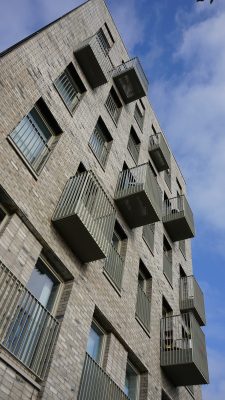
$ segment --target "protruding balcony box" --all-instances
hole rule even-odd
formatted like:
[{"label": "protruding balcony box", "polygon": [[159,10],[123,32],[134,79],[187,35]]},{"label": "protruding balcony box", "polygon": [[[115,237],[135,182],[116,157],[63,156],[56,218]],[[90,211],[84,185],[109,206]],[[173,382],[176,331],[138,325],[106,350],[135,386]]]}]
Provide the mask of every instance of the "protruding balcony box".
[{"label": "protruding balcony box", "polygon": [[181,195],[182,196],[175,197],[164,201],[163,210],[163,216],[162,220],[167,231],[170,237],[173,242],[182,240],[194,237],[195,233],[193,215],[189,205],[185,196]]},{"label": "protruding balcony box", "polygon": [[71,248],[82,262],[90,262],[98,259],[105,258],[108,254],[109,246],[113,231],[115,220],[115,209],[98,181],[92,171],[87,171],[76,175],[70,178],[65,187],[53,216],[53,222],[55,226]]},{"label": "protruding balcony box", "polygon": [[157,181],[151,170],[150,165],[146,163],[130,169],[124,170],[120,172],[115,194],[115,200],[117,205],[127,222],[130,228],[138,227],[158,221],[161,219],[162,211],[162,193]]},{"label": "protruding balcony box", "polygon": [[206,323],[205,311],[204,300],[204,296],[194,276],[189,276],[187,277],[182,277],[180,280],[180,310],[183,312],[192,311],[200,325],[205,325]]},{"label": "protruding balcony box", "polygon": [[83,42],[79,48],[75,50],[74,54],[90,85],[93,89],[104,84],[108,81],[108,72],[112,69],[112,65],[108,56],[105,51],[105,50],[97,33],[95,35],[89,38]]},{"label": "protruding balcony box", "polygon": [[78,396],[78,400],[125,400],[130,400],[130,399],[101,367],[87,354],[86,355],[80,385]]},{"label": "protruding balcony box", "polygon": [[8,352],[21,363],[32,372],[40,379],[44,379],[47,371],[57,337],[59,325],[58,321],[54,318],[48,310],[39,302],[4,264],[0,262],[0,345],[4,350]]},{"label": "protruding balcony box", "polygon": [[138,58],[134,58],[116,67],[112,72],[112,76],[117,87],[125,104],[132,102],[141,98],[147,95],[148,89],[148,81],[143,70]]},{"label": "protruding balcony box", "polygon": [[207,357],[206,350],[205,337],[197,321],[192,313],[185,313],[187,314],[177,315],[161,319],[161,366],[175,386],[199,385],[208,383],[209,381]]},{"label": "protruding balcony box", "polygon": [[150,136],[149,143],[149,153],[156,167],[159,172],[166,170],[170,168],[171,160],[171,156],[170,151],[167,145],[162,133],[161,132]]}]

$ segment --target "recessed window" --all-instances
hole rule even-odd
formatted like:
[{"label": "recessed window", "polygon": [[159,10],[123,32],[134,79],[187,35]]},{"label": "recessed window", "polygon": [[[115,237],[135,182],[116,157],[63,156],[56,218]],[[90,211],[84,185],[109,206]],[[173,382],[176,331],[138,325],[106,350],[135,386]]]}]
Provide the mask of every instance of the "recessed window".
[{"label": "recessed window", "polygon": [[127,147],[132,157],[136,164],[138,163],[139,154],[140,150],[140,143],[141,143],[133,127],[131,127],[130,134],[128,142],[128,146]]},{"label": "recessed window", "polygon": [[125,382],[124,393],[128,396],[130,400],[138,400],[139,398],[139,375],[137,371],[130,362],[128,360],[126,369]]},{"label": "recessed window", "polygon": [[102,166],[103,168],[107,165],[106,164],[111,147],[112,143],[112,137],[109,132],[100,116],[89,141],[89,145],[98,160]]},{"label": "recessed window", "polygon": [[138,125],[142,132],[143,129],[145,113],[145,108],[143,103],[140,99],[139,103],[136,103],[135,107],[134,116]]},{"label": "recessed window", "polygon": [[172,249],[168,241],[164,235],[163,240],[163,270],[164,274],[172,286]]},{"label": "recessed window", "polygon": [[185,259],[186,259],[186,242],[185,240],[181,240],[180,242],[179,240],[179,248],[181,252]]},{"label": "recessed window", "polygon": [[120,114],[122,109],[122,104],[114,88],[112,87],[106,100],[106,101],[105,105],[109,113],[115,124],[117,124],[119,119]]},{"label": "recessed window", "polygon": [[151,303],[152,283],[152,279],[150,274],[143,262],[140,260],[139,266],[138,283],[137,297],[136,306],[136,317],[143,327],[148,331],[150,331],[150,321]]},{"label": "recessed window", "polygon": [[86,90],[86,89],[83,84],[72,63],[71,62],[68,66],[59,77],[55,80],[54,84],[56,88],[68,109],[72,113],[74,112],[77,105],[81,99],[83,94]]},{"label": "recessed window", "polygon": [[3,221],[4,222],[7,215],[7,213],[3,208],[0,204],[0,227],[2,223],[3,225]]},{"label": "recessed window", "polygon": [[104,334],[100,327],[94,322],[93,322],[89,333],[87,346],[87,350],[86,350],[90,357],[96,361],[98,364],[100,361]]},{"label": "recessed window", "polygon": [[46,162],[57,142],[60,134],[62,131],[51,113],[42,99],[39,99],[38,101],[32,109],[22,120],[8,137],[10,141],[15,147],[36,173],[40,173],[41,170]]},{"label": "recessed window", "polygon": [[100,29],[97,33],[97,39],[102,50],[105,55],[107,55],[110,49],[110,45],[102,28],[100,28]]},{"label": "recessed window", "polygon": [[165,170],[164,173],[164,179],[167,185],[167,186],[171,192],[171,172],[168,168],[168,170]]},{"label": "recessed window", "polygon": [[154,246],[155,228],[155,224],[153,223],[154,224],[149,224],[144,226],[142,235],[145,242],[152,253],[154,254]]}]

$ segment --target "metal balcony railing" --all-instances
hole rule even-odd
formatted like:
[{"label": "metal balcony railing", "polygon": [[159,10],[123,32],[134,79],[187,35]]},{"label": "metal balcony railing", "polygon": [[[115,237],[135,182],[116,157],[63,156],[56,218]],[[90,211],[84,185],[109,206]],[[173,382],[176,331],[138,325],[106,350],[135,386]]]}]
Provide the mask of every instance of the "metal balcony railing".
[{"label": "metal balcony railing", "polygon": [[78,90],[77,86],[74,81],[69,71],[67,69],[55,80],[54,84],[56,88],[63,100],[70,112],[73,113],[82,96],[80,92]]},{"label": "metal balcony railing", "polygon": [[102,166],[104,168],[105,168],[107,160],[110,150],[110,144],[106,139],[101,131],[101,130],[96,127],[90,138],[89,145],[96,157]]},{"label": "metal balcony railing", "polygon": [[190,276],[186,277],[182,277],[180,280],[180,310],[185,312],[189,311],[193,312],[200,325],[205,325],[206,323],[205,310],[204,301],[204,297],[203,293],[196,280],[194,276]]},{"label": "metal balcony railing", "polygon": [[140,150],[140,144],[138,144],[136,143],[134,138],[133,138],[132,134],[130,134],[128,144],[128,149],[130,152],[132,157],[136,164],[138,163],[139,154]]},{"label": "metal balcony railing", "polygon": [[150,301],[148,297],[141,287],[142,286],[138,285],[137,299],[136,306],[136,315],[141,322],[148,331],[150,330],[150,319],[151,305]]},{"label": "metal balcony railing", "polygon": [[53,216],[53,222],[56,227],[72,249],[84,263],[104,258],[108,255],[109,247],[111,241],[115,220],[115,210],[113,205],[103,189],[92,171],[84,171],[86,172],[76,174],[75,176],[70,178],[65,187]]},{"label": "metal balcony railing", "polygon": [[121,96],[126,104],[138,99],[142,97],[147,95],[148,89],[148,81],[138,58],[133,58],[128,61],[123,63],[112,70],[111,73],[117,87],[120,92]]},{"label": "metal balcony railing", "polygon": [[110,278],[119,290],[121,289],[123,272],[124,262],[124,260],[114,247],[115,246],[110,245],[110,250],[105,262],[104,269],[107,273]]},{"label": "metal balcony railing", "polygon": [[206,351],[205,337],[197,321],[192,313],[185,313],[187,314],[177,315],[161,319],[161,365],[174,384],[177,386],[198,385],[208,383],[209,379],[208,372],[207,356]]},{"label": "metal balcony railing", "polygon": [[86,355],[80,385],[78,397],[78,400],[92,400],[96,399],[101,400],[129,400],[129,398],[110,377],[87,353]]},{"label": "metal balcony railing", "polygon": [[190,207],[184,195],[180,195],[180,196],[169,199],[164,201],[163,208],[163,216],[162,220],[170,236],[173,241],[178,241],[187,239],[193,237],[195,233],[193,215]]},{"label": "metal balcony railing", "polygon": [[150,225],[145,225],[143,228],[143,238],[145,241],[150,250],[154,253],[154,243],[155,225],[153,224],[148,224]]},{"label": "metal balcony railing", "polygon": [[171,285],[173,284],[172,273],[172,258],[170,257],[165,253],[163,255],[163,271],[164,273]]},{"label": "metal balcony railing", "polygon": [[54,347],[56,340],[58,331],[59,323],[26,288],[6,266],[0,262],[0,346],[7,350],[40,379],[44,379]]},{"label": "metal balcony railing", "polygon": [[149,141],[149,151],[150,155],[153,160],[156,167],[159,172],[170,168],[171,160],[171,156],[170,151],[167,145],[163,135],[161,132],[155,134],[150,136]]},{"label": "metal balcony railing", "polygon": [[109,71],[111,71],[113,67],[112,63],[106,51],[105,45],[103,44],[102,39],[98,33],[97,33],[83,42],[79,48],[75,50],[74,54],[88,81],[90,85],[93,89],[107,82],[109,75]]},{"label": "metal balcony railing", "polygon": [[118,207],[124,216],[128,223],[132,228],[149,224],[160,220],[162,212],[162,193],[157,181],[151,170],[150,165],[146,163],[130,169],[125,170],[120,172],[115,193],[115,200]]},{"label": "metal balcony railing", "polygon": [[111,93],[110,91],[109,94],[106,100],[106,101],[105,105],[111,117],[115,123],[116,124],[117,124],[121,111],[121,107],[118,107],[118,106]]}]

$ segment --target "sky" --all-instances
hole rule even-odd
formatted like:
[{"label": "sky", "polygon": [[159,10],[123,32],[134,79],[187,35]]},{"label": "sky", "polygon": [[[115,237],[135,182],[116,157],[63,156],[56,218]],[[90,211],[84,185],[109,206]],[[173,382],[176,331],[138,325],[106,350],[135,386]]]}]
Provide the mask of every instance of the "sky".
[{"label": "sky", "polygon": [[[225,0],[216,0],[210,5],[208,0],[200,1],[188,0],[107,0],[109,8],[131,56],[139,56],[150,83],[149,98],[152,106],[158,117],[162,129],[167,136],[173,152],[184,174],[188,187],[188,199],[195,216],[197,236],[192,242],[194,273],[204,291],[208,326],[203,330],[206,334],[211,384],[203,387],[203,400],[225,400],[225,394],[225,255],[225,45]],[[1,11],[0,34],[0,52],[83,2],[82,0],[0,0]]]}]

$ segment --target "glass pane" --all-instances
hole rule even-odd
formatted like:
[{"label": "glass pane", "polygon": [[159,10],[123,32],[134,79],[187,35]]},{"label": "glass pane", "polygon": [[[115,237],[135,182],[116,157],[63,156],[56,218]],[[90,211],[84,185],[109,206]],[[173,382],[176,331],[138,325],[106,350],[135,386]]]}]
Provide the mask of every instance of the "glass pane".
[{"label": "glass pane", "polygon": [[132,400],[136,400],[137,398],[138,379],[138,375],[135,370],[134,370],[130,364],[127,364],[126,374],[125,381],[125,386],[124,391],[127,396]]},{"label": "glass pane", "polygon": [[50,311],[52,308],[56,295],[59,283],[52,273],[48,270],[45,264],[39,259],[31,275],[27,285],[28,290],[37,298],[42,305]]},{"label": "glass pane", "polygon": [[87,348],[87,353],[97,362],[99,362],[100,357],[102,340],[103,336],[102,332],[94,325],[92,325],[89,335],[88,339]]}]

